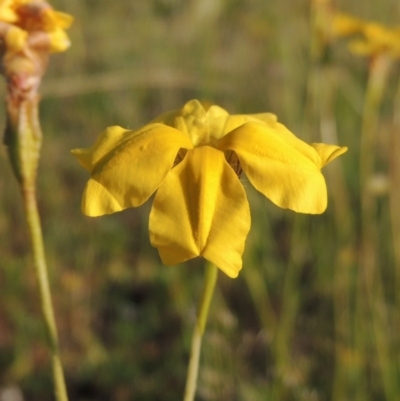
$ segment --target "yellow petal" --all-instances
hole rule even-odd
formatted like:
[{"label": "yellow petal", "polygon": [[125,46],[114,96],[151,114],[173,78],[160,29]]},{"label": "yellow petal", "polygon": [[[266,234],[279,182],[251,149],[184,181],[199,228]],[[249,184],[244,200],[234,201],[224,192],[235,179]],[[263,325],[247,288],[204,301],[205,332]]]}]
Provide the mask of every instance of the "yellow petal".
[{"label": "yellow petal", "polygon": [[164,113],[151,122],[156,123],[158,122],[175,128],[182,132],[186,133],[191,139],[194,145],[197,146],[203,144],[209,143],[209,129],[206,111],[202,105],[198,100],[192,100],[187,102],[182,109],[172,111]]},{"label": "yellow petal", "polygon": [[321,159],[321,168],[332,161],[339,156],[346,152],[349,149],[346,147],[341,147],[334,145],[329,145],[321,143],[314,143],[310,145],[318,152],[318,153]]},{"label": "yellow petal", "polygon": [[270,113],[259,113],[261,114],[239,115],[230,115],[227,120],[225,126],[223,135],[225,135],[231,131],[248,122],[263,122],[269,124],[275,124],[278,118],[274,114]]},{"label": "yellow petal", "polygon": [[225,110],[219,106],[213,105],[208,109],[207,113],[207,117],[209,122],[210,132],[210,141],[217,141],[229,132],[243,124],[250,121],[255,122],[275,123],[277,121],[277,117],[271,113],[266,113],[246,115],[231,115]]},{"label": "yellow petal", "polygon": [[335,36],[339,37],[343,37],[353,35],[360,32],[362,30],[365,23],[363,21],[346,14],[336,13],[333,18],[332,23],[332,31]]},{"label": "yellow petal", "polygon": [[[81,148],[72,150],[71,152],[79,161],[82,166],[90,172],[91,172],[98,162],[111,151],[129,139],[133,132],[125,129],[119,126],[111,126],[101,133],[95,143],[91,148]],[[145,130],[150,126],[146,126]],[[140,134],[141,130],[137,132]]]},{"label": "yellow petal", "polygon": [[[222,138],[218,147],[223,150],[232,150],[236,152],[243,170],[254,187],[261,192],[274,203],[280,207],[292,209],[297,212],[317,214],[323,212],[327,205],[327,197],[325,180],[320,171],[323,162],[317,150],[298,139],[280,124],[277,123],[275,130],[269,125],[258,123],[246,123]],[[329,161],[330,156],[319,148],[324,157],[325,161]]]},{"label": "yellow petal", "polygon": [[231,115],[224,109],[216,105],[206,105],[195,99],[187,102],[182,109],[167,112],[161,115],[151,122],[159,122],[173,127],[188,134],[195,146],[208,145],[214,145],[222,136],[243,124],[250,121],[256,122],[261,121],[267,123],[275,123],[277,119],[275,115],[267,113],[248,115]]},{"label": "yellow petal", "polygon": [[61,29],[57,29],[49,33],[48,33],[50,40],[50,51],[54,53],[57,52],[62,52],[66,50],[70,47],[71,43],[69,38],[67,34]]},{"label": "yellow petal", "polygon": [[10,52],[16,52],[20,51],[24,47],[28,37],[28,32],[25,31],[15,26],[10,26],[7,30],[5,40],[7,47],[7,51]]},{"label": "yellow petal", "polygon": [[72,152],[86,169],[92,172],[92,176],[87,185],[83,196],[82,205],[83,212],[91,217],[116,212],[126,208],[138,206],[145,202],[154,192],[162,182],[169,171],[173,166],[178,152],[181,148],[192,149],[192,144],[186,135],[170,127],[160,124],[151,124],[138,131],[126,131],[119,127],[112,127],[103,133],[93,148],[86,150],[81,148]]},{"label": "yellow petal", "polygon": [[2,0],[0,3],[0,21],[9,22],[7,23],[12,23],[17,21],[18,17],[15,12],[12,8],[12,0]]},{"label": "yellow petal", "polygon": [[358,40],[352,40],[348,45],[349,50],[354,54],[360,56],[368,56],[373,55],[380,52],[382,50],[375,44],[377,43],[368,42],[364,40],[360,40],[356,39]]},{"label": "yellow petal", "polygon": [[124,208],[121,204],[111,192],[98,181],[92,178],[90,178],[84,190],[81,203],[81,208],[84,214],[94,217],[117,212],[123,210]]},{"label": "yellow petal", "polygon": [[70,28],[74,20],[73,16],[69,14],[63,12],[57,11],[53,11],[55,16],[56,22],[57,20],[57,25],[59,28],[66,29]]},{"label": "yellow petal", "polygon": [[358,55],[368,56],[385,53],[393,57],[398,57],[400,53],[400,37],[396,29],[392,29],[376,23],[366,23],[362,31],[364,39],[354,40],[349,43],[349,50]]},{"label": "yellow petal", "polygon": [[163,263],[170,265],[180,263],[197,256],[201,256],[213,263],[228,275],[233,278],[237,276],[242,264],[241,256],[243,252],[245,240],[250,227],[250,216],[247,199],[243,188],[238,178],[232,169],[226,162],[223,153],[211,147],[205,146],[188,151],[184,159],[180,164],[173,168],[157,191],[150,216],[150,239],[153,246],[158,248]]},{"label": "yellow petal", "polygon": [[226,128],[226,123],[229,117],[229,113],[222,108],[216,105],[211,105],[207,110],[207,118],[209,126],[209,134],[210,142],[214,142],[220,138],[225,134]]}]

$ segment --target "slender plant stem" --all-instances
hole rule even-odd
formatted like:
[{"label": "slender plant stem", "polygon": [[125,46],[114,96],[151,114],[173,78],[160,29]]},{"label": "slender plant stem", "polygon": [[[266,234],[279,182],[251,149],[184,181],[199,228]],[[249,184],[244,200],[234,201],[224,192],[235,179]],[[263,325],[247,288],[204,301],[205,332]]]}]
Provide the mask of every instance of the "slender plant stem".
[{"label": "slender plant stem", "polygon": [[274,340],[272,346],[272,350],[274,357],[275,369],[277,373],[278,380],[276,380],[272,389],[271,400],[283,400],[287,398],[289,391],[288,387],[285,383],[285,377],[290,370],[293,363],[293,357],[291,352],[293,340],[295,333],[295,325],[300,303],[301,293],[299,289],[299,282],[302,264],[304,263],[307,247],[300,234],[305,231],[304,220],[301,216],[295,216],[293,223],[290,244],[290,257],[287,264],[283,287],[282,304],[280,317],[274,335]]},{"label": "slender plant stem", "polygon": [[54,384],[56,401],[68,401],[68,399],[59,349],[57,331],[51,297],[40,218],[37,205],[36,194],[36,179],[38,163],[40,158],[40,152],[42,137],[38,112],[39,96],[22,100],[18,98],[12,98],[12,91],[7,101],[8,121],[5,134],[5,142],[7,146],[11,164],[21,189],[29,232],[34,262],[35,273],[39,289],[41,308],[51,353]]},{"label": "slender plant stem", "polygon": [[[342,160],[338,160],[334,169],[327,169],[326,174],[330,188],[336,188],[331,193],[333,210],[335,215],[335,232],[337,244],[337,250],[332,266],[333,272],[333,295],[335,340],[335,371],[332,389],[332,401],[349,399],[356,391],[357,383],[361,381],[362,370],[356,363],[350,364],[344,359],[345,349],[350,357],[358,354],[352,341],[352,335],[350,322],[356,318],[351,307],[350,296],[352,283],[351,278],[355,268],[355,262],[356,252],[354,223],[348,191],[344,177]],[[319,115],[317,116],[320,126],[320,131],[322,142],[327,143],[338,143],[337,132],[337,125],[334,112],[334,105],[336,92],[337,72],[332,64],[327,64],[314,73],[320,73],[318,89],[315,94],[315,102],[319,105],[318,109]]]},{"label": "slender plant stem", "polygon": [[39,287],[41,307],[51,351],[52,364],[56,401],[68,401],[64,375],[60,356],[57,331],[52,303],[46,263],[41,225],[37,205],[35,187],[23,188],[23,198],[27,221],[28,225],[34,260],[35,273]]},{"label": "slender plant stem", "polygon": [[[400,189],[398,185],[400,181],[400,161],[398,156],[400,153],[400,81],[395,94],[393,117],[394,130],[392,130],[390,148],[389,177],[390,177],[389,196],[392,232],[393,252],[395,268],[395,278],[394,282],[395,294],[395,310],[400,312],[400,248],[398,244],[400,244],[400,215],[398,211],[398,206],[400,203]],[[400,318],[396,320],[400,322]]]},{"label": "slender plant stem", "polygon": [[193,334],[191,346],[191,351],[187,374],[186,387],[184,397],[184,401],[193,401],[195,396],[196,390],[199,367],[202,337],[204,333],[208,315],[210,305],[216,284],[218,271],[216,266],[210,263],[208,263],[206,267],[205,279],[203,287],[202,297],[201,298],[197,315],[197,319]]},{"label": "slender plant stem", "polygon": [[389,71],[392,60],[383,55],[372,60],[364,108],[360,156],[361,199],[362,247],[360,280],[359,303],[364,313],[365,319],[364,326],[370,325],[375,348],[377,365],[379,369],[384,392],[388,400],[395,398],[398,393],[398,383],[395,377],[396,368],[392,361],[391,354],[392,341],[389,330],[385,329],[389,327],[388,312],[384,306],[384,290],[381,276],[378,271],[377,259],[379,250],[379,236],[376,200],[368,185],[368,181],[374,173],[376,157],[375,158],[376,134],[379,118],[379,111],[387,81]]}]

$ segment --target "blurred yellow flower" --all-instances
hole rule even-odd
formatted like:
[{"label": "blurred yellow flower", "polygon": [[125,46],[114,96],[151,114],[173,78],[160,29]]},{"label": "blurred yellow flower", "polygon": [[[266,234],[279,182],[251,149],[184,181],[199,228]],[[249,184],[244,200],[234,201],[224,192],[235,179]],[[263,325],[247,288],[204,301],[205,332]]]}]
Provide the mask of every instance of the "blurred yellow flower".
[{"label": "blurred yellow flower", "polygon": [[16,106],[24,99],[33,99],[37,96],[37,92],[42,77],[46,70],[50,53],[65,51],[70,45],[70,41],[65,31],[73,22],[72,16],[56,11],[44,0],[0,0],[0,47],[1,71],[7,79],[8,87],[8,105],[12,101]]},{"label": "blurred yellow flower", "polygon": [[13,4],[13,0],[0,0],[0,21],[2,21],[12,23],[16,21],[17,20],[17,16],[12,6]]},{"label": "blurred yellow flower", "polygon": [[5,51],[17,51],[22,49],[31,34],[44,33],[47,37],[47,45],[50,52],[58,52],[65,51],[70,45],[70,41],[64,30],[69,28],[73,21],[72,16],[54,10],[48,3],[43,0],[2,0],[0,3],[0,24],[3,24],[2,34],[6,47]]},{"label": "blurred yellow flower", "polygon": [[332,23],[332,34],[336,37],[358,36],[349,43],[349,49],[355,54],[365,56],[385,55],[397,59],[400,55],[400,32],[399,28],[389,28],[374,22],[365,21],[343,13],[337,13],[333,16]]},{"label": "blurred yellow flower", "polygon": [[135,132],[116,126],[106,129],[91,148],[73,150],[81,165],[91,173],[83,195],[82,208],[85,215],[96,216],[107,214],[142,205],[156,191],[149,222],[150,241],[158,249],[162,260],[167,265],[177,264],[196,257],[201,256],[213,263],[232,278],[237,277],[242,265],[241,257],[250,225],[250,213],[245,191],[239,179],[242,169],[254,187],[278,206],[304,213],[323,213],[327,204],[326,184],[320,169],[348,149],[336,146],[321,144],[308,145],[297,138],[269,113],[252,115],[230,115],[223,109],[215,105],[207,108],[195,99],[185,104],[182,109],[166,113]]},{"label": "blurred yellow flower", "polygon": [[339,37],[344,37],[353,35],[361,32],[363,28],[365,23],[361,20],[349,15],[342,13],[338,12],[333,15],[332,24],[332,32],[334,36]]},{"label": "blurred yellow flower", "polygon": [[393,58],[398,58],[400,55],[400,34],[399,29],[392,29],[376,23],[370,22],[364,24],[362,31],[361,29],[362,38],[354,40],[349,43],[349,47],[352,52],[359,55],[368,56],[373,56],[383,54]]}]

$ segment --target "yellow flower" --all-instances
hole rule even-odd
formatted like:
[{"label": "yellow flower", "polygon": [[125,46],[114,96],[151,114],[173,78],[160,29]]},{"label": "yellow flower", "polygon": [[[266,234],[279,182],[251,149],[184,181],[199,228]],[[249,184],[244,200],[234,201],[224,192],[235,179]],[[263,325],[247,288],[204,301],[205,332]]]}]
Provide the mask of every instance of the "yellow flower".
[{"label": "yellow flower", "polygon": [[150,239],[153,246],[157,248],[164,264],[171,265],[201,256],[213,263],[232,278],[237,277],[242,265],[241,257],[250,225],[250,212],[245,192],[239,178],[242,169],[253,186],[278,206],[305,213],[323,213],[327,204],[326,184],[320,171],[322,167],[347,150],[334,145],[314,144],[310,146],[298,139],[269,113],[254,115],[230,115],[223,109],[215,105],[207,108],[195,99],[185,104],[181,110],[167,112],[135,132],[116,126],[106,129],[91,148],[71,151],[91,174],[82,198],[82,210],[88,216],[99,216],[142,205],[151,195],[155,194],[149,222]]},{"label": "yellow flower", "polygon": [[352,36],[357,35],[357,38],[353,40],[349,43],[349,49],[355,54],[365,56],[371,56],[384,55],[393,58],[398,58],[400,55],[400,32],[399,28],[389,28],[383,25],[374,22],[364,21],[343,13],[336,13],[333,18],[332,23],[332,32],[334,36],[339,37]]},{"label": "yellow flower", "polygon": [[12,23],[16,21],[17,20],[17,16],[13,9],[12,4],[13,6],[13,0],[0,0],[0,21],[2,21]]},{"label": "yellow flower", "polygon": [[400,55],[400,34],[398,29],[391,29],[379,24],[370,22],[365,24],[362,30],[363,38],[350,42],[349,47],[352,52],[358,55],[369,56],[373,56],[383,54],[393,58],[398,58]]},{"label": "yellow flower", "polygon": [[35,98],[42,78],[46,70],[50,53],[65,51],[70,45],[70,41],[65,31],[73,22],[72,16],[56,11],[44,0],[0,0],[0,50],[1,72],[6,77],[8,85],[8,104],[13,103],[16,107],[21,101]]},{"label": "yellow flower", "polygon": [[342,13],[335,13],[333,17],[332,24],[332,31],[334,36],[339,37],[344,37],[353,35],[361,32],[364,26],[365,22],[352,16]]},{"label": "yellow flower", "polygon": [[[21,51],[28,42],[29,38],[37,35],[30,46],[36,47],[39,41],[39,47],[47,46],[49,52],[60,52],[64,51],[70,46],[70,42],[65,30],[69,28],[73,21],[73,17],[68,14],[56,11],[44,0],[0,0],[0,35],[3,36],[6,46],[6,53]],[[44,34],[45,39],[41,38],[38,33]]]}]

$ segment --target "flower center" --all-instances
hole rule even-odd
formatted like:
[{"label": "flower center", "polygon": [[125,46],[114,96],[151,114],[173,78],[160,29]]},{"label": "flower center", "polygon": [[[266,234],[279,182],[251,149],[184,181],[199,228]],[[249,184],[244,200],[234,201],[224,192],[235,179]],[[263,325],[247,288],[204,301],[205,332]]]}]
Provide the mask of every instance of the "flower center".
[{"label": "flower center", "polygon": [[[225,158],[227,162],[235,172],[239,178],[241,174],[243,170],[242,170],[239,159],[234,151],[226,151],[228,152],[224,152],[225,156]],[[183,149],[180,149],[174,161],[174,163],[172,168],[176,166],[181,162],[182,162],[189,150],[181,148]],[[208,146],[210,145],[206,145],[204,146]]]},{"label": "flower center", "polygon": [[238,177],[240,177],[241,174],[243,170],[242,170],[239,159],[234,151],[227,151],[226,153],[225,151],[225,156],[226,160],[228,163],[232,168],[234,170]]}]

